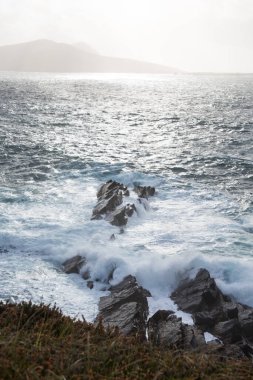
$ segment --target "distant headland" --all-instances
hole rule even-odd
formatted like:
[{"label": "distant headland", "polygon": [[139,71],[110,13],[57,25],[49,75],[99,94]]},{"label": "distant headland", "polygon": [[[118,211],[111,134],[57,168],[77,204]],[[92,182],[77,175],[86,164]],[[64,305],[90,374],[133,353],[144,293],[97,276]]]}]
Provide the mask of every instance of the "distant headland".
[{"label": "distant headland", "polygon": [[152,63],[122,58],[108,57],[101,55],[88,45],[82,42],[75,44],[60,43],[49,40],[35,40],[35,41],[3,46],[0,47],[0,71],[46,72],[76,72],[129,73],[139,73],[162,74],[181,73],[178,69]]}]

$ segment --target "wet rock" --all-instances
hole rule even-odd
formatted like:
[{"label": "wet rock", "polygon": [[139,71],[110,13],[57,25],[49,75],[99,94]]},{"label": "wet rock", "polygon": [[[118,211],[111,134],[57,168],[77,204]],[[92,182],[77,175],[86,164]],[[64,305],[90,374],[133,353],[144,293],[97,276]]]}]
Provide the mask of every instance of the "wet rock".
[{"label": "wet rock", "polygon": [[224,311],[226,319],[231,319],[238,318],[238,306],[234,303],[229,303],[231,304],[226,305],[228,304],[223,304]]},{"label": "wet rock", "polygon": [[94,285],[94,282],[92,280],[88,280],[90,281],[87,281],[87,286],[89,289],[93,289]]},{"label": "wet rock", "polygon": [[194,326],[190,326],[182,323],[182,319],[176,316],[173,311],[167,310],[159,310],[149,319],[148,324],[148,335],[149,339],[152,343],[156,345],[160,345],[166,347],[172,347],[184,349],[189,350],[196,349],[206,345],[203,333],[198,329]]},{"label": "wet rock", "polygon": [[110,180],[102,185],[99,189],[97,193],[98,203],[93,209],[93,211],[91,219],[93,220],[97,219],[101,219],[105,214],[112,224],[118,226],[127,224],[127,218],[124,218],[124,212],[126,216],[131,216],[136,209],[134,205],[128,205],[123,208],[117,209],[123,202],[123,196],[129,196],[129,191],[126,186],[122,184],[115,181]]},{"label": "wet rock", "polygon": [[143,339],[145,339],[145,331],[148,312],[148,306],[147,299],[143,291],[143,288],[138,285],[135,277],[129,275],[122,280],[119,284],[111,287],[111,294],[100,298],[99,305],[99,312],[97,320],[102,319],[105,326],[117,326],[125,335],[134,334],[138,334]]},{"label": "wet rock", "polygon": [[106,198],[105,199],[110,197],[112,192],[119,191],[117,190],[127,191],[127,187],[125,186],[124,185],[112,180],[110,180],[108,181],[100,187],[97,193],[97,197],[98,199],[102,198]]},{"label": "wet rock", "polygon": [[195,278],[196,279],[190,280],[188,279],[181,284],[172,294],[171,297],[177,304],[181,310],[192,313],[207,311],[217,309],[219,315],[221,304],[225,301],[222,292],[218,288],[213,278],[211,278],[209,272],[205,269],[200,269]]},{"label": "wet rock", "polygon": [[150,186],[136,186],[135,185],[134,190],[140,198],[149,198],[150,196],[154,196],[155,192],[155,188]]},{"label": "wet rock", "polygon": [[135,205],[133,204],[127,204],[125,207],[125,211],[127,216],[130,217],[134,214],[135,211],[137,214],[137,210]]},{"label": "wet rock", "polygon": [[80,273],[80,270],[82,266],[86,263],[86,258],[79,255],[77,255],[67,260],[62,264],[64,272],[68,274],[73,273]]},{"label": "wet rock", "polygon": [[215,315],[211,315],[213,314],[207,311],[203,311],[205,312],[200,312],[194,313],[193,318],[195,324],[199,326],[202,326],[202,328],[208,330],[208,331],[215,325],[216,321]]},{"label": "wet rock", "polygon": [[251,308],[246,308],[239,311],[238,318],[241,328],[242,336],[247,338],[250,342],[253,342],[253,309]]},{"label": "wet rock", "polygon": [[82,274],[82,278],[85,280],[91,279],[90,278],[90,272],[87,268]]},{"label": "wet rock", "polygon": [[171,298],[174,300],[181,310],[191,313],[193,317],[194,323],[204,331],[212,332],[214,327],[217,323],[236,318],[238,314],[238,308],[236,303],[228,296],[223,294],[217,286],[214,280],[210,275],[208,271],[204,269],[200,269],[194,280],[186,280],[172,293]]},{"label": "wet rock", "polygon": [[110,197],[105,199],[101,199],[95,207],[94,207],[92,216],[92,220],[95,219],[100,218],[102,215],[107,213],[116,209],[116,207],[120,205],[123,201],[122,194],[121,192],[114,192]]},{"label": "wet rock", "polygon": [[123,226],[127,224],[128,218],[126,214],[126,206],[124,206],[122,207],[117,209],[111,213],[106,217],[106,220],[111,224],[115,226]]},{"label": "wet rock", "polygon": [[241,341],[241,330],[240,325],[238,319],[231,319],[226,321],[220,322],[216,324],[213,330],[214,335],[218,337],[220,339],[225,343],[230,343],[228,344],[239,342]]},{"label": "wet rock", "polygon": [[186,349],[196,349],[204,347],[206,344],[203,332],[195,326],[191,326],[184,324],[183,325],[184,347]]},{"label": "wet rock", "polygon": [[107,215],[106,220],[111,224],[117,226],[123,226],[127,224],[128,218],[129,217],[131,217],[136,210],[136,208],[134,204],[127,204],[127,205],[116,209],[116,210]]},{"label": "wet rock", "polygon": [[[246,355],[251,356],[251,350],[253,352],[253,308],[237,303],[228,296],[223,294],[217,286],[213,278],[211,278],[207,270],[201,268],[194,280],[185,280],[172,294],[172,298],[183,311],[192,313],[193,318],[195,325],[202,329],[202,331],[207,331],[218,337],[224,343],[226,347],[236,344],[241,351]],[[228,348],[226,348],[225,352],[229,352]]]},{"label": "wet rock", "polygon": [[144,296],[148,297],[152,297],[152,295],[150,291],[144,288],[142,288],[143,294]]},{"label": "wet rock", "polygon": [[159,310],[149,319],[148,324],[148,338],[153,344],[157,345],[161,345],[167,347],[174,347],[172,346],[181,347],[183,344],[182,323],[181,319],[176,317],[176,316],[172,311],[168,310],[169,311],[163,310]]}]

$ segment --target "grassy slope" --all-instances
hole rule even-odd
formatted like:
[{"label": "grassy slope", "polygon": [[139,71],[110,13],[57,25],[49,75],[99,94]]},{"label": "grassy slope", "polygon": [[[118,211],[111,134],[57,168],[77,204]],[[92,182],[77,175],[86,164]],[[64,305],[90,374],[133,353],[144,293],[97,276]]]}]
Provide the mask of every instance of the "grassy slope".
[{"label": "grassy slope", "polygon": [[139,342],[137,338],[129,338],[123,337],[116,331],[105,331],[101,324],[95,328],[94,326],[85,322],[75,321],[61,314],[59,310],[42,305],[36,306],[31,304],[9,305],[0,303],[0,379],[20,379],[24,380],[37,379],[87,379],[91,380],[110,379],[124,380],[129,379],[135,380],[140,379],[150,380],[171,379],[245,379],[253,379],[253,369],[251,361],[243,360],[227,359],[209,356],[203,354],[159,349],[150,345]]}]

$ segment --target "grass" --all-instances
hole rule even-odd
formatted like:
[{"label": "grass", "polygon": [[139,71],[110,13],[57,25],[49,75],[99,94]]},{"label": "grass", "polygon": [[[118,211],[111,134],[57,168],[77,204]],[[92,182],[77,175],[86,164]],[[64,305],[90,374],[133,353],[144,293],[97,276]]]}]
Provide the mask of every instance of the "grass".
[{"label": "grass", "polygon": [[63,380],[73,379],[78,380],[100,380],[104,379],[131,380],[143,379],[147,380],[178,379],[200,380],[205,379],[244,379],[253,379],[253,365],[248,359],[240,360],[208,355],[201,353],[190,353],[182,351],[160,349],[147,343],[140,342],[137,337],[124,337],[116,329],[106,330],[101,323],[95,326],[84,321],[75,321],[65,316],[55,307],[51,308],[42,304],[38,306],[28,303],[14,305],[0,303],[0,379],[13,380],[34,380],[38,379]]}]

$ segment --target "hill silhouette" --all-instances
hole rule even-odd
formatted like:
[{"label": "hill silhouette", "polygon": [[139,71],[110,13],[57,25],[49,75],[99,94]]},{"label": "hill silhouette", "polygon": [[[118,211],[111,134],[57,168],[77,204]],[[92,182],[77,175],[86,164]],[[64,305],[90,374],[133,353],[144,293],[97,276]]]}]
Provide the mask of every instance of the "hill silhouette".
[{"label": "hill silhouette", "polygon": [[43,72],[103,72],[136,73],[176,73],[180,70],[156,64],[129,59],[109,57],[103,56],[97,53],[93,48],[86,44],[81,42],[73,45],[65,43],[60,43],[48,40],[38,40],[34,41],[0,47],[0,70],[5,71]]}]

